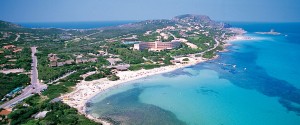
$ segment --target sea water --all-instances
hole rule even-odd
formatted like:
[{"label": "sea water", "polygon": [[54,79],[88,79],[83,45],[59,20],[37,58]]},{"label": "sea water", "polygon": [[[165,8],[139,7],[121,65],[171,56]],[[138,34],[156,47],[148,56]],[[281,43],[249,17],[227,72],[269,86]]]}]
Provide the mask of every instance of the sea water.
[{"label": "sea water", "polygon": [[[123,124],[150,125],[154,124],[159,125],[182,125],[186,124],[191,125],[300,125],[300,85],[300,32],[294,29],[299,29],[300,25],[296,23],[280,24],[265,24],[257,23],[249,24],[237,23],[233,25],[246,29],[249,33],[245,34],[255,39],[251,40],[232,42],[228,52],[219,53],[219,58],[215,60],[210,61],[171,72],[148,77],[126,83],[98,95],[91,99],[87,108],[87,112],[95,117],[108,118]],[[266,31],[272,28],[283,34],[279,35],[266,35],[256,34],[253,32]]]}]

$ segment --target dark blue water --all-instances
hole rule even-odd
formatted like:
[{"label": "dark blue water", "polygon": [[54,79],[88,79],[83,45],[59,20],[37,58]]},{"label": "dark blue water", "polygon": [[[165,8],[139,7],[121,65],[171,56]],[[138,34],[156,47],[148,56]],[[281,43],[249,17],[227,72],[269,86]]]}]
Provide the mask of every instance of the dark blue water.
[{"label": "dark blue water", "polygon": [[[123,123],[127,123],[147,121],[146,123],[162,119],[151,117],[140,119],[125,114],[133,112],[117,109],[126,109],[139,111],[136,115],[146,116],[150,114],[167,117],[166,123],[178,122],[193,125],[296,125],[300,124],[300,38],[300,32],[296,29],[300,26],[298,23],[278,24],[254,23],[235,23],[232,25],[244,28],[249,31],[247,35],[254,38],[254,40],[240,41],[232,42],[228,52],[220,53],[220,57],[217,59],[168,73],[149,77],[145,79],[136,80],[105,93],[100,94],[91,100],[92,106],[88,108],[90,114],[99,117],[109,117],[115,120]],[[267,35],[255,34],[252,32],[267,31],[274,29],[283,35]],[[108,102],[113,102],[109,109],[105,104],[111,104]],[[138,90],[138,93],[133,94],[131,93]],[[152,108],[146,109],[147,106]]]},{"label": "dark blue water", "polygon": [[126,24],[136,22],[138,21],[100,21],[98,22],[35,22],[33,23],[29,22],[29,23],[23,22],[19,22],[15,23],[18,24],[24,27],[29,28],[55,28],[72,29],[86,29],[99,28],[103,27],[114,26]]}]

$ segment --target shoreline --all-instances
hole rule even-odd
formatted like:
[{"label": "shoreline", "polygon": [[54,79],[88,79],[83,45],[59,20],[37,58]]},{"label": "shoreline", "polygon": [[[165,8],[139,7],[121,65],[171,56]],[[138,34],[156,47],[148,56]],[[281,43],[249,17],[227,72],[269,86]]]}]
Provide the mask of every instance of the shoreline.
[{"label": "shoreline", "polygon": [[[132,81],[146,77],[169,72],[179,69],[191,66],[196,65],[203,62],[216,59],[220,55],[216,55],[214,58],[210,59],[205,59],[202,57],[194,57],[194,60],[191,60],[190,63],[186,64],[178,64],[166,66],[161,67],[147,70],[144,69],[135,71],[122,71],[117,73],[116,75],[120,77],[120,79],[116,81],[110,81],[106,78],[90,81],[85,81],[83,80],[76,84],[73,91],[69,93],[65,94],[59,97],[62,99],[63,103],[67,104],[72,107],[77,109],[79,113],[84,115],[86,117],[96,122],[101,123],[104,125],[111,125],[111,123],[103,119],[98,118],[94,117],[91,115],[86,113],[86,103],[96,95],[118,86],[119,85]],[[241,35],[237,35],[232,37],[227,40],[223,41],[225,42],[224,49],[225,51],[221,51],[226,53],[226,48],[231,45],[230,42],[238,41],[243,40],[253,40],[253,38]]]},{"label": "shoreline", "polygon": [[120,79],[116,81],[110,81],[106,78],[90,81],[85,81],[83,80],[78,83],[77,84],[74,89],[71,93],[67,93],[59,97],[62,99],[63,103],[67,104],[72,107],[77,109],[79,113],[84,115],[88,118],[97,122],[99,122],[103,124],[104,125],[110,125],[110,123],[104,120],[97,118],[96,118],[91,115],[87,114],[85,109],[86,107],[86,103],[95,96],[112,88],[125,83],[146,77],[155,75],[170,72],[179,69],[191,66],[192,66],[208,60],[201,57],[197,57],[196,59],[187,64],[180,64],[165,66],[157,68],[146,70],[144,69],[136,71],[126,71],[118,72],[116,75],[120,77]]},{"label": "shoreline", "polygon": [[255,38],[248,36],[241,35],[237,35],[235,36],[229,37],[228,40],[223,41],[226,43],[226,44],[231,42],[240,41],[252,40],[256,39]]}]

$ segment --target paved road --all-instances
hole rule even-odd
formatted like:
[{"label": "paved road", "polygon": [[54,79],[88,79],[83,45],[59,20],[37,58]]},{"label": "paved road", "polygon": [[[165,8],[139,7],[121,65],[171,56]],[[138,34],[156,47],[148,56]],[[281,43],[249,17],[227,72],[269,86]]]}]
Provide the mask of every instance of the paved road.
[{"label": "paved road", "polygon": [[31,47],[32,53],[32,62],[31,79],[31,85],[30,85],[26,87],[22,90],[22,94],[7,102],[1,105],[0,108],[8,108],[12,107],[17,103],[23,100],[24,99],[29,97],[35,93],[39,93],[43,90],[47,88],[47,85],[39,83],[38,77],[37,62],[37,57],[35,55],[36,51],[36,47]]},{"label": "paved road", "polygon": [[73,71],[68,73],[67,73],[62,76],[62,77],[55,79],[55,80],[48,83],[46,84],[54,84],[52,83],[57,82],[61,79],[63,79],[71,75],[77,71]]},{"label": "paved road", "polygon": [[19,41],[17,40],[21,37],[20,36],[19,34],[16,34],[17,36],[14,41]]},{"label": "paved road", "polygon": [[214,39],[216,43],[215,45],[214,43],[214,47],[206,50],[202,52],[193,54],[190,54],[191,56],[202,55],[207,52],[211,51],[217,48],[220,44],[220,42],[216,39]]}]

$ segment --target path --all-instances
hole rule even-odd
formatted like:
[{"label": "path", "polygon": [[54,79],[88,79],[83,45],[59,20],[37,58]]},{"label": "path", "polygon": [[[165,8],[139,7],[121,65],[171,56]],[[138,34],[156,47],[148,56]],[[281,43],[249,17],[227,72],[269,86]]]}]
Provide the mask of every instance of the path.
[{"label": "path", "polygon": [[52,84],[60,80],[61,79],[63,79],[67,77],[76,72],[77,71],[73,71],[68,73],[67,73],[62,76],[62,77],[55,79],[55,80],[48,83],[46,84]]},{"label": "path", "polygon": [[31,47],[32,53],[32,62],[31,79],[31,85],[28,86],[23,89],[21,95],[20,95],[5,103],[0,106],[0,108],[8,108],[12,107],[17,103],[29,97],[35,93],[39,93],[43,90],[47,88],[47,85],[39,83],[38,77],[37,62],[37,57],[35,55],[36,51],[36,47]]}]

